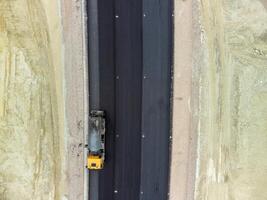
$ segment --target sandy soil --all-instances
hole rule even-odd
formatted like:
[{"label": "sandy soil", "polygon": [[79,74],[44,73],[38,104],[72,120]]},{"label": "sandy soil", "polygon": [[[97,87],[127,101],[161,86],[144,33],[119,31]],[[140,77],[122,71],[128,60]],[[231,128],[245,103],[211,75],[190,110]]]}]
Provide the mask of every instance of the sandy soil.
[{"label": "sandy soil", "polygon": [[9,200],[18,199],[27,200],[31,199],[38,200],[44,199],[51,200],[61,199],[61,183],[63,159],[62,158],[63,124],[60,116],[64,116],[63,111],[62,96],[62,80],[61,76],[63,67],[62,68],[61,34],[59,9],[55,1],[26,0],[16,0],[12,1],[4,0],[0,0],[0,7],[0,116],[0,200]]},{"label": "sandy soil", "polygon": [[264,6],[265,1],[247,0],[237,1],[227,0],[202,0],[200,7],[201,13],[200,18],[202,29],[202,39],[203,63],[200,76],[200,93],[199,148],[199,152],[195,200],[262,200],[267,199],[267,161],[266,157],[267,151],[267,120],[266,116],[267,110],[267,70],[266,66],[267,56],[267,12]]},{"label": "sandy soil", "polygon": [[194,171],[193,158],[194,160],[194,148],[190,148],[195,146],[192,134],[191,126],[192,120],[191,104],[192,86],[192,59],[193,37],[193,23],[192,0],[187,0],[185,1],[175,1],[175,11],[174,15],[175,19],[175,31],[174,35],[175,39],[174,54],[174,79],[173,110],[173,133],[172,154],[171,171],[170,194],[170,200],[184,200],[189,199],[192,194],[193,194],[192,189],[194,185],[193,181]]}]

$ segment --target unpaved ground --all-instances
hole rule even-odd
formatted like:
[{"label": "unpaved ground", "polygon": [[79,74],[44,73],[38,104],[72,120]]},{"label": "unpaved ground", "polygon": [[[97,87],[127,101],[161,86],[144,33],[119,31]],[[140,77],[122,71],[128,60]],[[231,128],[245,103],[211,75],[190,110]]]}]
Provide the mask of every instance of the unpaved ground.
[{"label": "unpaved ground", "polygon": [[192,0],[181,1],[181,0],[175,1],[174,20],[174,41],[175,39],[174,48],[174,78],[173,109],[173,127],[171,172],[170,191],[170,200],[184,200],[189,198],[193,194],[192,189],[194,185],[193,180],[194,172],[194,168],[192,160],[194,159],[194,154],[192,146],[195,146],[194,141],[192,138],[192,132],[191,125],[192,121],[191,114],[192,74],[192,59],[193,37],[193,24]]},{"label": "unpaved ground", "polygon": [[60,199],[61,194],[62,158],[61,154],[63,150],[62,130],[63,126],[62,121],[63,111],[61,74],[62,67],[61,48],[61,34],[59,9],[56,1],[26,0],[0,0],[0,200],[12,200],[16,199],[27,200],[39,200],[43,199],[48,200],[52,200]]},{"label": "unpaved ground", "polygon": [[267,42],[266,38],[267,30],[267,11],[262,1],[252,0],[240,0],[236,1],[230,0],[202,0],[200,6],[200,20],[202,31],[203,66],[201,66],[200,85],[200,103],[199,140],[200,144],[198,150],[199,155],[197,172],[196,193],[195,200],[267,200],[267,161],[266,157],[267,151],[267,81]]},{"label": "unpaved ground", "polygon": [[[267,0],[241,0],[207,0],[195,1],[187,0],[183,1],[175,1],[175,62],[174,81],[173,146],[170,196],[172,200],[263,200],[267,199],[266,189],[267,185],[267,141],[266,137],[267,129],[267,70],[266,66],[267,56],[267,42],[266,38],[267,28]],[[197,153],[197,163],[195,163],[195,153]],[[192,103],[187,103],[188,99]]]}]

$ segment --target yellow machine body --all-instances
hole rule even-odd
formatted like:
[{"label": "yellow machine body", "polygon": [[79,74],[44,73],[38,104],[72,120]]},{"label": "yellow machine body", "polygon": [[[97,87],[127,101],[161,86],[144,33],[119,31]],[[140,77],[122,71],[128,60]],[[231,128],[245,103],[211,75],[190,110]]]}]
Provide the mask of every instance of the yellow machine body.
[{"label": "yellow machine body", "polygon": [[103,169],[104,165],[104,160],[102,156],[98,155],[89,155],[88,158],[88,169],[93,170],[98,170]]}]

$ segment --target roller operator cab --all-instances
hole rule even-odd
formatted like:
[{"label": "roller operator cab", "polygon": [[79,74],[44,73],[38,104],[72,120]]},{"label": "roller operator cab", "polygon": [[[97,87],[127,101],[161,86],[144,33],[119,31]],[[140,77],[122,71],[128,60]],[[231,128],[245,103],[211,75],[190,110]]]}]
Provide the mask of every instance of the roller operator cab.
[{"label": "roller operator cab", "polygon": [[100,155],[92,155],[94,154],[90,155],[89,153],[88,160],[88,168],[91,170],[96,170],[103,169],[104,165],[104,160],[102,156]]}]

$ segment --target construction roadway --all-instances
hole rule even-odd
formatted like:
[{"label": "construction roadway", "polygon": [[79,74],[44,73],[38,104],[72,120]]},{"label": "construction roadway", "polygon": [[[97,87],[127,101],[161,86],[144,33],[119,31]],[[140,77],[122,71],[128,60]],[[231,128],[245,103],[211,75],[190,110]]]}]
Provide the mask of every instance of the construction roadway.
[{"label": "construction roadway", "polygon": [[[94,43],[94,38],[90,40],[90,29],[89,33],[89,71],[93,70],[95,62],[98,69],[98,80],[90,76],[90,109],[100,109],[106,111],[106,159],[104,169],[97,172],[89,172],[93,178],[90,182],[90,195],[93,200],[168,200],[169,188],[170,154],[171,134],[171,98],[173,38],[172,40],[173,25],[172,18],[173,8],[171,0],[158,1],[152,0],[98,0],[98,31],[97,35],[99,44]],[[92,48],[95,44],[99,46],[96,54],[90,52],[90,44]],[[91,90],[97,84],[98,91]],[[90,24],[90,12],[88,20]],[[92,64],[91,59],[95,60]],[[91,104],[92,100],[96,102]],[[95,93],[98,97],[94,97]]]}]

